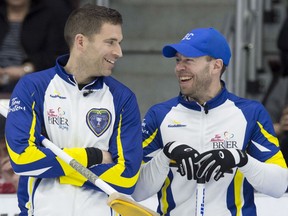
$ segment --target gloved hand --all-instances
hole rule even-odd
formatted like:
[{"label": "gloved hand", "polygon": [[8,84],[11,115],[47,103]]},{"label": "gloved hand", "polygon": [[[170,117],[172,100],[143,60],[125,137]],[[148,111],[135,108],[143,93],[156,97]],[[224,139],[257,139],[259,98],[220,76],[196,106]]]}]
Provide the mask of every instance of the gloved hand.
[{"label": "gloved hand", "polygon": [[246,153],[238,149],[219,149],[217,150],[213,150],[205,152],[201,154],[196,158],[195,163],[199,166],[198,170],[196,174],[198,178],[200,178],[204,177],[206,181],[207,182],[208,182],[213,174],[214,174],[214,179],[217,181],[222,177],[224,176],[224,173],[230,171],[232,168],[237,167],[241,167],[245,165],[248,161],[248,158]]},{"label": "gloved hand", "polygon": [[86,148],[85,148],[87,155],[87,161],[88,159],[87,166],[88,168],[92,166],[97,164],[101,164],[103,159],[103,155],[102,151],[98,148],[92,147],[88,147]]},{"label": "gloved hand", "polygon": [[197,167],[194,162],[195,158],[199,155],[198,151],[194,149],[190,146],[182,143],[183,142],[172,141],[174,142],[170,142],[165,145],[163,151],[167,157],[173,160],[175,160],[178,168],[178,172],[182,175],[180,176],[184,176],[186,175],[188,180],[195,179],[196,179],[196,175]]}]

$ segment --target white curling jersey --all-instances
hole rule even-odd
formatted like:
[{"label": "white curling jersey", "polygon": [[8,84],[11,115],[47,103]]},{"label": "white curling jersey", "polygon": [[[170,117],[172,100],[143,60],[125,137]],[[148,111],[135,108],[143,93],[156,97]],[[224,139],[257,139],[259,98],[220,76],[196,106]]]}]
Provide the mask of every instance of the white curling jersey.
[{"label": "white curling jersey", "polygon": [[[280,153],[278,141],[275,135],[272,123],[268,114],[262,105],[258,102],[238,97],[228,92],[223,81],[222,82],[223,88],[219,95],[207,102],[204,107],[195,102],[189,102],[181,95],[165,102],[154,105],[149,109],[144,118],[142,124],[142,130],[144,154],[144,161],[147,162],[167,143],[173,141],[179,141],[189,145],[200,153],[213,149],[228,148],[236,148],[244,150],[253,157],[262,162],[268,161],[279,165],[285,167],[285,162],[281,153]],[[254,201],[254,189],[244,177],[238,169],[234,168],[232,173],[225,173],[223,178],[216,182],[212,177],[209,183],[205,183],[205,216],[256,216],[256,209]],[[196,184],[195,180],[188,181],[186,176],[182,177],[177,171],[176,164],[170,164],[170,170],[167,178],[158,193],[159,205],[157,210],[161,215],[174,216],[190,216],[195,215],[196,202],[195,198]],[[157,175],[158,170],[150,170],[150,173]]]},{"label": "white curling jersey", "polygon": [[132,91],[112,77],[98,77],[92,83],[88,84],[80,90],[73,76],[65,72],[64,68],[69,56],[58,57],[55,67],[42,71],[29,74],[20,79],[11,96],[8,115],[6,123],[6,132],[7,146],[11,159],[12,167],[17,174],[21,175],[18,192],[18,200],[21,211],[20,216],[32,215],[39,216],[81,216],[109,216],[113,213],[106,203],[108,195],[99,188],[95,186],[56,156],[51,150],[41,145],[41,133],[55,144],[61,148],[83,165],[87,166],[87,160],[86,147],[95,147],[111,152],[113,163],[97,165],[89,168],[94,173],[118,191],[127,194],[132,194],[139,175],[142,155],[141,122],[140,114],[135,95]]}]

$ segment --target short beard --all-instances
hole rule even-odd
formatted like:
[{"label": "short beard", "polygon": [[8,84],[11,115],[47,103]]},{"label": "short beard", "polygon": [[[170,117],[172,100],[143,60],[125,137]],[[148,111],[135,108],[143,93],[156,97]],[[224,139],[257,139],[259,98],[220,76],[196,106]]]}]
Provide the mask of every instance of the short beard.
[{"label": "short beard", "polygon": [[194,86],[191,92],[187,92],[185,95],[185,91],[182,90],[184,89],[180,89],[181,93],[188,98],[188,100],[194,99],[193,100],[198,102],[205,101],[206,103],[206,95],[209,90],[210,87],[212,82],[212,78],[210,77],[209,72],[208,66],[204,68],[202,72],[203,74],[201,77],[201,79],[197,79],[198,77],[196,79],[198,80],[195,80]]}]

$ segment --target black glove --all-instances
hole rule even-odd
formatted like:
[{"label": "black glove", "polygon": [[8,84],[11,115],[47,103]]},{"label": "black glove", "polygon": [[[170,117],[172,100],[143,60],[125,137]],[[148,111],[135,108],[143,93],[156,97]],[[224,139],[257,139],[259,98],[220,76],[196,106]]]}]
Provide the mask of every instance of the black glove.
[{"label": "black glove", "polygon": [[195,163],[199,166],[198,170],[196,174],[198,178],[200,178],[204,177],[207,183],[210,179],[212,174],[215,173],[214,179],[217,181],[222,177],[223,177],[225,172],[229,172],[232,168],[237,167],[241,167],[245,165],[248,161],[248,158],[246,153],[238,149],[219,149],[217,150],[213,150],[205,152],[201,154],[196,158]]},{"label": "black glove", "polygon": [[92,147],[89,147],[85,148],[87,155],[88,162],[87,165],[88,168],[92,166],[97,164],[101,164],[103,159],[103,156],[102,151],[98,148]]},{"label": "black glove", "polygon": [[196,179],[196,175],[197,167],[194,163],[195,158],[199,155],[198,151],[197,151],[188,145],[184,144],[180,142],[172,141],[174,142],[170,142],[165,145],[163,150],[166,156],[171,159],[176,161],[177,166],[178,168],[178,172],[182,175],[180,176],[184,176],[186,175],[188,180],[195,179]]}]

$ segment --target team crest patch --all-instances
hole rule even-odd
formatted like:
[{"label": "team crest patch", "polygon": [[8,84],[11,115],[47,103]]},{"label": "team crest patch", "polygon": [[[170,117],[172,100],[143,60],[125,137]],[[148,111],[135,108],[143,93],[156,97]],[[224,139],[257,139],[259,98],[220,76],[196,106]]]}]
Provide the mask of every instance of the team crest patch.
[{"label": "team crest patch", "polygon": [[91,131],[98,137],[100,136],[107,130],[111,123],[111,113],[106,109],[99,109],[93,108],[87,113],[86,117],[86,121]]}]

